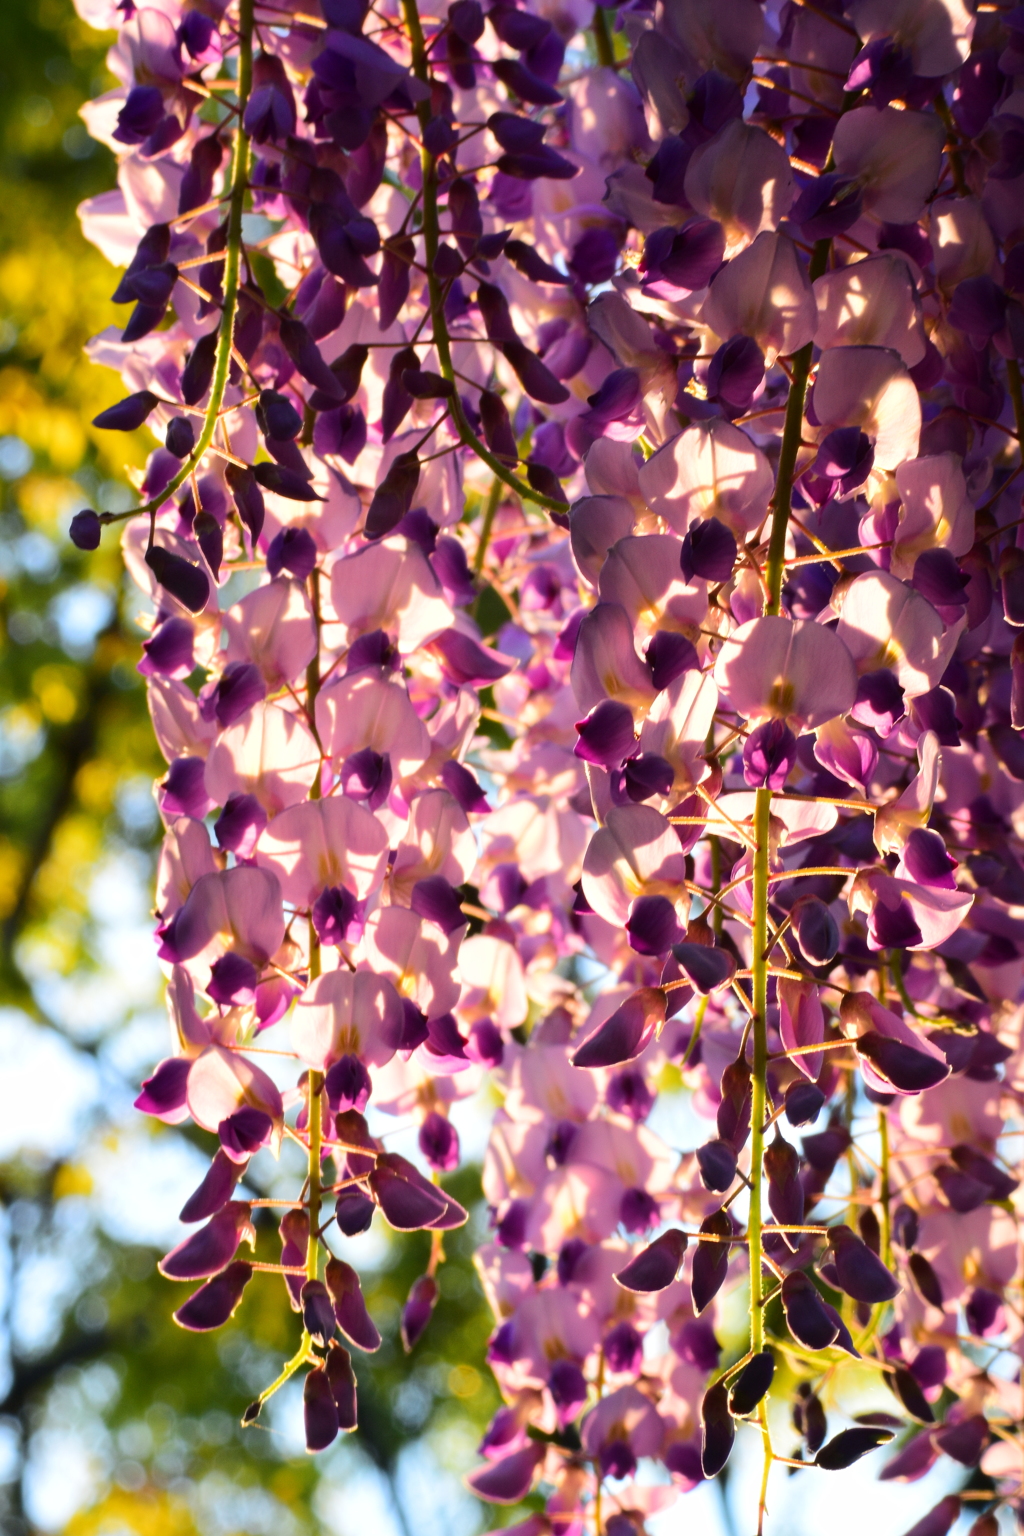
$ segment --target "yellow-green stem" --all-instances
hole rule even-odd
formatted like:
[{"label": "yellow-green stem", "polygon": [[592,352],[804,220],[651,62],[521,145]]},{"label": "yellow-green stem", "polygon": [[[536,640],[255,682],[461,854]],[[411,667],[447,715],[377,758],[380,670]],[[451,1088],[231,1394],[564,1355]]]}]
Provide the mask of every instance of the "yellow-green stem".
[{"label": "yellow-green stem", "polygon": [[491,491],[485,508],[483,521],[473,565],[474,573],[479,574],[482,570],[493,526],[494,520],[501,497],[502,482],[496,478],[492,485]]},{"label": "yellow-green stem", "polygon": [[605,67],[614,67],[614,48],[612,38],[608,26],[608,20],[605,10],[600,6],[595,6],[592,26],[595,42],[598,64]]},{"label": "yellow-green stem", "polygon": [[[792,494],[795,468],[800,446],[806,391],[812,360],[813,344],[809,343],[793,355],[791,383],[788,396],[776,482],[766,577],[768,597],[764,613],[777,616],[780,612],[787,530],[792,506]],[[810,262],[808,276],[812,282],[825,271],[831,242],[827,239],[816,241]]]},{"label": "yellow-green stem", "polygon": [[[434,269],[439,242],[437,158],[423,145],[421,152],[424,256],[434,343],[442,375],[456,386],[451,402],[451,413],[462,443],[471,448],[499,479],[512,488],[522,499],[533,501],[549,510],[566,512],[569,503],[545,496],[511,473],[490,451],[472,430],[463,410],[451,357],[450,341],[444,311],[444,289]],[[416,0],[402,0],[402,11],[409,32],[413,72],[424,85],[429,83],[429,60]],[[416,107],[422,136],[431,118],[431,101],[425,100]]]}]

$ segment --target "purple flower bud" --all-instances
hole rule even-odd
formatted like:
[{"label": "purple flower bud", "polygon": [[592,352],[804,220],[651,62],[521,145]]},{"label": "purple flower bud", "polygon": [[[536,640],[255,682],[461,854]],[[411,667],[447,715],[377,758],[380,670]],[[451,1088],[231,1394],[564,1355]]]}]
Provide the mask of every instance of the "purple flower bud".
[{"label": "purple flower bud", "polygon": [[869,1453],[893,1439],[893,1432],[887,1428],[859,1427],[841,1431],[823,1446],[816,1455],[814,1465],[826,1470],[844,1470]]},{"label": "purple flower bud", "polygon": [[575,755],[585,761],[609,768],[618,767],[635,746],[634,722],[632,712],[627,705],[607,698],[598,703],[585,718],[575,723],[579,738],[574,748]]},{"label": "purple flower bud", "polygon": [[588,1391],[586,1380],[578,1363],[568,1359],[559,1359],[552,1365],[548,1380],[548,1386],[557,1411],[559,1423],[564,1426],[575,1419],[586,1400]]},{"label": "purple flower bud", "polygon": [[159,1262],[158,1269],[167,1279],[188,1280],[208,1277],[222,1270],[232,1259],[243,1237],[252,1233],[250,1207],[247,1203],[231,1201],[227,1204],[203,1227],[179,1244]]},{"label": "purple flower bud", "polygon": [[765,366],[764,357],[760,349],[752,338],[740,335],[734,337],[718,348],[711,360],[707,375],[708,399],[719,400],[737,415],[747,410],[764,378]]},{"label": "purple flower bud", "polygon": [[418,1142],[420,1150],[432,1168],[442,1171],[450,1171],[458,1166],[460,1153],[458,1133],[448,1118],[431,1109],[420,1128]]},{"label": "purple flower bud", "polygon": [[204,570],[160,545],[154,544],[146,551],[145,560],[160,585],[193,613],[198,613],[205,607],[210,595],[209,580]]},{"label": "purple flower bud", "polygon": [[232,725],[257,703],[265,698],[267,690],[265,681],[259,667],[252,663],[232,662],[225,668],[216,690],[215,716],[220,729],[226,729]]},{"label": "purple flower bud", "polygon": [[178,757],[170,764],[167,775],[161,786],[162,809],[167,816],[188,816],[200,821],[207,815],[213,803],[207,793],[204,782],[205,760],[197,757]]},{"label": "purple flower bud", "polygon": [[69,529],[69,538],[76,547],[86,552],[98,548],[101,538],[101,526],[98,514],[93,509],[82,509],[73,517]]},{"label": "purple flower bud", "polygon": [[321,942],[326,945],[337,946],[347,942],[355,942],[361,934],[363,925],[361,905],[346,886],[325,887],[315,902],[311,914],[314,928]]},{"label": "purple flower bud", "polygon": [[192,1294],[189,1298],[172,1316],[178,1325],[190,1331],[208,1331],[224,1326],[239,1304],[244,1290],[253,1273],[252,1266],[244,1261],[235,1261]]},{"label": "purple flower bud", "polygon": [[409,1354],[425,1330],[429,1322],[438,1297],[438,1288],[436,1280],[431,1276],[425,1275],[420,1277],[414,1282],[402,1311],[401,1320],[401,1334],[404,1350]]},{"label": "purple flower bud", "polygon": [[234,1113],[221,1121],[217,1128],[222,1148],[228,1157],[237,1162],[245,1162],[257,1151],[269,1142],[273,1128],[273,1123],[269,1115],[251,1105],[244,1105]]},{"label": "purple flower bud", "polygon": [[793,906],[791,914],[793,931],[801,952],[811,965],[820,966],[827,965],[838,952],[840,940],[838,925],[830,909],[820,897],[810,895],[799,898]]},{"label": "purple flower bud", "polygon": [[481,888],[481,898],[486,905],[494,907],[502,913],[507,913],[520,904],[527,888],[526,883],[517,864],[508,862],[497,865],[488,875]]},{"label": "purple flower bud", "polygon": [[381,1346],[381,1336],[368,1314],[358,1275],[350,1265],[334,1257],[328,1261],[325,1272],[326,1290],[329,1294],[327,1305],[331,1307],[330,1332],[333,1333],[335,1321],[352,1344],[366,1352],[375,1352]]},{"label": "purple flower bud", "polygon": [[574,1066],[594,1068],[620,1064],[638,1056],[664,1018],[664,994],[654,988],[642,988],[626,999],[612,1015],[591,1034],[575,1052],[571,1059]]},{"label": "purple flower bud", "polygon": [[238,1182],[245,1172],[245,1167],[227,1156],[223,1150],[218,1150],[203,1180],[186,1202],[179,1214],[179,1221],[190,1223],[205,1220],[223,1207],[231,1197]]},{"label": "purple flower bud", "polygon": [[298,580],[304,582],[315,567],[317,556],[316,546],[312,537],[306,530],[298,527],[286,527],[279,532],[269,546],[267,554],[267,570],[271,578],[276,577],[285,569]]},{"label": "purple flower bud", "polygon": [[666,896],[639,896],[632,904],[626,927],[630,946],[639,953],[645,955],[664,955],[678,939],[680,932],[675,908]]},{"label": "purple flower bud", "polygon": [[751,1414],[770,1389],[774,1373],[775,1361],[771,1350],[764,1350],[755,1354],[733,1381],[729,1394],[729,1409],[732,1416],[741,1417]]},{"label": "purple flower bud", "polygon": [[[644,257],[649,279],[662,278],[674,286],[691,292],[705,287],[722,264],[725,248],[725,237],[722,225],[715,220],[695,218],[678,231],[673,228],[655,232],[646,240]],[[658,161],[658,178],[655,182],[655,197],[661,201],[675,202],[676,197],[659,197],[659,191],[674,190],[675,173],[668,160],[675,154],[667,148],[670,141],[665,139],[648,169],[648,175]],[[663,176],[670,185],[658,186]]]},{"label": "purple flower bud", "polygon": [[376,753],[372,748],[367,747],[345,759],[339,771],[339,782],[343,793],[358,801],[366,800],[369,809],[375,811],[387,801],[392,785],[392,772],[389,755]]},{"label": "purple flower bud", "polygon": [[458,893],[443,876],[437,875],[419,881],[414,885],[410,900],[411,909],[420,916],[436,924],[447,934],[451,934],[464,926],[467,920],[462,911]]},{"label": "purple flower bud", "polygon": [[909,1094],[919,1093],[936,1086],[951,1074],[948,1064],[890,1037],[872,1031],[858,1037],[855,1043],[857,1053],[867,1059],[876,1074],[892,1085],[896,1091]]},{"label": "purple flower bud", "polygon": [[334,1335],[336,1324],[334,1307],[325,1285],[320,1280],[307,1280],[302,1286],[300,1300],[304,1327],[314,1342],[322,1348],[326,1347],[328,1340]]},{"label": "purple flower bud", "polygon": [[655,1095],[649,1087],[643,1072],[639,1067],[626,1069],[614,1075],[608,1085],[605,1096],[608,1107],[617,1112],[625,1114],[637,1124],[646,1119],[654,1103]]},{"label": "purple flower bud", "polygon": [[666,1289],[674,1280],[679,1269],[688,1241],[686,1235],[677,1229],[672,1228],[657,1238],[630,1261],[614,1278],[623,1289],[640,1294],[652,1293]]},{"label": "purple flower bud", "polygon": [[952,553],[944,547],[937,547],[921,552],[915,560],[912,584],[932,605],[940,609],[944,607],[962,608],[966,606],[969,580],[960,570]]},{"label": "purple flower bud", "polygon": [[188,1074],[192,1063],[188,1057],[179,1056],[169,1058],[161,1062],[154,1073],[142,1082],[142,1090],[134,1102],[134,1107],[145,1113],[161,1118],[174,1116],[185,1107]]},{"label": "purple flower bud", "polygon": [[531,1442],[527,1446],[498,1462],[489,1463],[467,1476],[466,1481],[471,1490],[480,1498],[490,1502],[505,1504],[518,1504],[530,1491],[535,1471],[545,1455],[545,1446]]},{"label": "purple flower bud", "polygon": [[766,787],[775,791],[780,791],[796,761],[797,753],[797,738],[782,719],[771,719],[756,727],[745,740],[743,751],[744,780],[751,787]]},{"label": "purple flower bud", "polygon": [[369,1179],[371,1190],[387,1221],[397,1231],[411,1231],[434,1225],[445,1217],[450,1201],[444,1192],[434,1187],[405,1159],[396,1154],[381,1154]]},{"label": "purple flower bud", "polygon": [[370,1229],[375,1203],[365,1195],[356,1190],[348,1190],[339,1195],[335,1208],[337,1224],[341,1232],[350,1237],[358,1235]]},{"label": "purple flower bud", "polygon": [[361,1114],[372,1091],[372,1083],[365,1065],[354,1054],[345,1054],[329,1068],[324,1081],[324,1088],[332,1113],[342,1113],[352,1108]]},{"label": "purple flower bud", "polygon": [[305,1379],[303,1393],[304,1423],[307,1452],[315,1453],[325,1449],[336,1439],[339,1429],[338,1409],[325,1366],[319,1364],[309,1371]]},{"label": "purple flower bud", "polygon": [[255,1000],[255,989],[257,981],[257,972],[253,963],[242,955],[229,951],[216,960],[211,969],[211,975],[206,991],[213,1001],[223,1006],[248,1006]]},{"label": "purple flower bud", "polygon": [[638,1375],[641,1369],[643,1354],[643,1338],[629,1321],[622,1321],[614,1327],[604,1340],[604,1354],[606,1363],[610,1371],[616,1374]]},{"label": "purple flower bud", "polygon": [[817,1118],[825,1102],[825,1095],[817,1085],[801,1078],[790,1085],[785,1094],[785,1112],[788,1122],[795,1127],[812,1124]]},{"label": "purple flower bud", "polygon": [[92,421],[92,425],[101,429],[123,431],[134,431],[142,425],[159,402],[157,396],[147,390],[142,390],[131,395],[103,411]]},{"label": "purple flower bud", "polygon": [[821,1296],[807,1275],[800,1271],[794,1271],[786,1275],[782,1285],[781,1298],[788,1327],[794,1339],[810,1350],[824,1349],[835,1341],[838,1331],[837,1324],[827,1313]]},{"label": "purple flower bud", "polygon": [[651,670],[652,684],[657,692],[666,689],[679,675],[688,670],[698,668],[700,664],[695,647],[684,635],[674,631],[658,630],[653,636],[647,648],[646,659]]},{"label": "purple flower bud", "polygon": [[846,91],[857,94],[865,90],[870,91],[876,108],[881,108],[894,99],[908,96],[913,89],[915,77],[911,56],[889,37],[878,37],[863,48],[853,61],[845,86]]},{"label": "purple flower bud", "polygon": [[171,617],[160,624],[143,644],[143,658],[139,663],[137,669],[141,674],[183,678],[188,676],[194,665],[194,628],[185,618]]},{"label": "purple flower bud", "polygon": [[604,226],[587,229],[574,244],[568,262],[569,269],[587,286],[608,282],[616,272],[622,240],[621,229]]},{"label": "purple flower bud", "polygon": [[705,1392],[700,1409],[702,1434],[701,1443],[701,1463],[705,1478],[712,1478],[722,1471],[731,1454],[735,1437],[735,1425],[728,1406],[728,1387],[721,1381],[716,1383]]},{"label": "purple flower bud", "polygon": [[882,738],[888,736],[895,724],[905,713],[904,694],[893,672],[886,668],[864,674],[859,678],[855,702],[851,712],[852,717],[861,724],[875,729]]},{"label": "purple flower bud", "polygon": [[800,225],[804,237],[809,240],[833,237],[843,233],[857,221],[862,211],[862,196],[856,182],[851,178],[835,172],[827,172],[804,186],[791,212],[793,222]]},{"label": "purple flower bud", "polygon": [[859,486],[867,479],[874,463],[874,449],[869,438],[859,427],[839,427],[828,433],[820,445],[812,467],[812,473],[832,482],[834,493],[845,495]]},{"label": "purple flower bud", "polygon": [[259,838],[267,823],[266,811],[252,794],[236,794],[229,797],[220,815],[214,824],[214,830],[219,846],[231,850],[241,859],[251,858]]},{"label": "purple flower bud", "polygon": [[701,995],[705,995],[728,983],[736,970],[735,960],[729,952],[720,948],[687,941],[683,941],[672,945],[672,953],[685,977]]},{"label": "purple flower bud", "polygon": [[900,1285],[877,1256],[845,1225],[830,1227],[827,1239],[833,1254],[838,1281],[843,1290],[854,1299],[871,1305],[891,1300],[900,1293]]},{"label": "purple flower bud", "polygon": [[657,1201],[643,1188],[632,1188],[625,1191],[620,1202],[619,1221],[628,1234],[637,1235],[647,1232],[660,1221],[660,1208]]},{"label": "purple flower bud", "polygon": [[724,583],[732,574],[737,548],[736,540],[730,529],[717,518],[711,517],[694,523],[684,537],[680,558],[682,574],[688,583],[696,576],[714,583]]},{"label": "purple flower bud", "polygon": [[120,110],[113,136],[118,142],[130,145],[140,145],[155,132],[165,117],[163,97],[159,87],[152,85],[133,85],[124,104]]},{"label": "purple flower bud", "polygon": [[165,440],[166,449],[181,461],[188,458],[192,451],[195,441],[194,427],[190,419],[183,416],[175,416],[168,423]]},{"label": "purple flower bud", "polygon": [[557,1258],[556,1271],[558,1282],[561,1286],[566,1286],[572,1282],[578,1265],[583,1256],[588,1252],[589,1246],[583,1239],[577,1238],[568,1239],[562,1244]]},{"label": "purple flower bud", "polygon": [[697,1149],[696,1156],[701,1179],[704,1187],[715,1192],[725,1193],[730,1189],[735,1178],[737,1165],[737,1153],[729,1142],[719,1137],[709,1141]]},{"label": "purple flower bud", "polygon": [[959,746],[961,725],[956,713],[956,704],[952,692],[940,685],[913,699],[911,706],[913,716],[923,729],[934,731],[941,745]]},{"label": "purple flower bud", "polygon": [[[983,1414],[977,1414],[957,1423],[947,1423],[934,1434],[934,1443],[939,1449],[962,1465],[970,1467],[977,1465],[989,1437],[988,1423]],[[945,1530],[949,1530],[955,1518],[955,1512]]]},{"label": "purple flower bud", "polygon": [[453,627],[433,637],[429,645],[440,661],[446,677],[457,686],[471,685],[479,687],[491,685],[509,673],[511,665],[472,637]]}]

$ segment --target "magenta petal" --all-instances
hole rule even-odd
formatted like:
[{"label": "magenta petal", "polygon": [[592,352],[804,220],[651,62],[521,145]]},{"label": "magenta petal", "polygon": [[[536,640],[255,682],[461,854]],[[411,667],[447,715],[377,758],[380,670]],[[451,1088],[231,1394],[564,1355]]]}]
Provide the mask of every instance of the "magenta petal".
[{"label": "magenta petal", "polygon": [[168,1279],[187,1280],[214,1275],[230,1262],[247,1231],[251,1232],[251,1207],[245,1202],[229,1202],[202,1228],[188,1237],[159,1262],[158,1269]]},{"label": "magenta petal", "polygon": [[145,1113],[175,1123],[187,1117],[186,1104],[186,1091],[188,1075],[192,1064],[191,1059],[186,1057],[172,1057],[161,1062],[154,1073],[143,1082],[141,1092],[134,1102],[134,1107]]},{"label": "magenta petal", "polygon": [[543,1445],[531,1444],[498,1462],[490,1464],[468,1475],[465,1480],[469,1488],[480,1498],[489,1502],[504,1504],[514,1504],[524,1498],[531,1488],[535,1471],[545,1454]]}]

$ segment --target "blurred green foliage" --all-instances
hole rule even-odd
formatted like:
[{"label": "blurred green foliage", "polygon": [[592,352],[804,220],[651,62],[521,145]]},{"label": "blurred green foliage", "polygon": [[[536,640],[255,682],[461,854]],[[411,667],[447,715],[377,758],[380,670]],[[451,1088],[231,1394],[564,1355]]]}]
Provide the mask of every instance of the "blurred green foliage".
[{"label": "blurred green foliage", "polygon": [[[148,785],[161,769],[137,672],[139,595],[125,587],[115,540],[84,556],[65,537],[71,514],[81,506],[127,506],[126,471],[145,462],[149,438],[95,432],[90,419],[123,392],[116,375],[88,364],[82,350],[87,338],[119,318],[109,299],[115,275],[78,231],[76,204],[115,183],[112,156],[88,139],[76,109],[114,83],[103,62],[108,39],[81,23],[68,0],[29,0],[6,8],[0,66],[0,1015],[15,1040],[58,1037],[62,1059],[85,1061],[98,1085],[74,1146],[58,1158],[41,1145],[10,1154],[0,1171],[0,1524],[9,1536],[33,1532],[33,1478],[67,1480],[84,1463],[82,1504],[66,1526],[68,1536],[278,1536],[328,1530],[354,1536],[367,1522],[366,1467],[395,1529],[416,1536],[442,1526],[446,1534],[481,1528],[481,1514],[444,1477],[463,1471],[498,1398],[483,1355],[491,1320],[470,1262],[481,1221],[478,1171],[466,1168],[450,1181],[456,1195],[477,1210],[472,1226],[448,1237],[436,1316],[409,1360],[397,1336],[400,1307],[430,1251],[424,1234],[387,1242],[363,1283],[385,1344],[373,1359],[358,1356],[361,1431],[314,1462],[295,1441],[296,1395],[271,1405],[260,1428],[241,1431],[238,1415],[294,1348],[299,1329],[279,1279],[259,1277],[230,1326],[210,1336],[184,1335],[169,1318],[184,1293],[156,1275],[156,1249],[116,1241],[95,1195],[92,1167],[98,1155],[125,1169],[140,1139],[159,1157],[179,1158],[208,1137],[152,1125],[132,1130],[126,1046],[140,1018],[156,999],[121,998],[93,885],[104,867],[150,881],[158,829]],[[99,1018],[75,1008],[90,976],[109,987],[109,1011]],[[418,1491],[425,1477],[452,1505],[439,1522]],[[261,1258],[277,1257],[269,1221],[260,1236]],[[38,1082],[39,1113],[46,1127],[46,1082]],[[139,943],[140,912],[124,942]],[[159,1044],[144,1048],[141,1067],[151,1064]]]}]

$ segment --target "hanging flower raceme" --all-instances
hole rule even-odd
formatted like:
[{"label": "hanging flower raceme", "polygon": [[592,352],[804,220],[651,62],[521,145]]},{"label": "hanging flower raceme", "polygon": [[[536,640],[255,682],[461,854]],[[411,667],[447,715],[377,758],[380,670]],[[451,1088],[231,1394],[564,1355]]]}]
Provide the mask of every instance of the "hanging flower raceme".
[{"label": "hanging flower raceme", "polygon": [[[458,1106],[488,1073],[500,1094],[482,1175],[490,1227],[476,1265],[496,1322],[487,1355],[503,1397],[467,1483],[485,1502],[533,1505],[521,1530],[639,1536],[648,1517],[727,1465],[741,1423],[757,1420],[768,1457],[835,1472],[914,1425],[880,1475],[913,1479],[941,1456],[987,1475],[991,1509],[1018,1497],[1020,1410],[977,1348],[1018,1353],[1022,1282],[1015,1202],[1024,997],[1024,658],[1020,476],[1022,317],[1020,26],[1013,10],[854,0],[842,14],[733,1],[715,18],[691,6],[579,17],[535,4],[367,7],[330,0],[294,18],[250,0],[198,9],[81,6],[85,17],[118,26],[109,64],[119,86],[83,113],[118,158],[118,189],[82,205],[84,231],[123,272],[113,298],[131,310],[88,348],[125,386],[94,427],[155,435],[135,509],[75,514],[70,537],[85,552],[122,521],[124,559],[151,616],[140,665],[166,770],[155,791],[165,830],[155,900],[172,1048],[142,1085],[140,1111],[206,1132],[212,1163],[180,1215],[189,1231],[160,1264],[168,1281],[200,1283],[173,1315],[191,1331],[225,1326],[250,1285],[283,1284],[296,1318],[296,1352],[267,1394],[300,1370],[309,1450],[356,1428],[359,1360],[382,1342],[358,1280],[358,1238],[373,1226],[432,1233],[431,1259],[400,1314],[407,1351],[430,1329],[445,1233],[468,1218],[444,1184],[461,1159]],[[259,1203],[284,1136],[302,1146],[307,1170],[289,1205]],[[875,1375],[884,1411],[845,1394],[845,1363]],[[727,1347],[739,1287],[750,1296],[749,1350]],[[246,1256],[278,1209],[279,1262]],[[416,1130],[414,1158],[385,1150],[388,1119]],[[959,1506],[950,1494],[914,1530],[950,1530]],[[791,1434],[767,1407],[792,1390]]]}]

